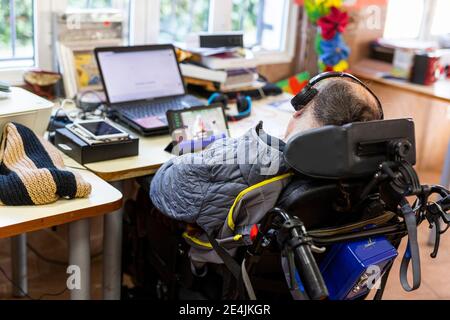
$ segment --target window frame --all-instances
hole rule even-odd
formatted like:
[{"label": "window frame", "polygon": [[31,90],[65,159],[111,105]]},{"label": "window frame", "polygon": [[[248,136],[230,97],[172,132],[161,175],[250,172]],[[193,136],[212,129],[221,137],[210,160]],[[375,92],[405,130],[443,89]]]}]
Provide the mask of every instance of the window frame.
[{"label": "window frame", "polygon": [[[282,41],[281,50],[271,51],[266,50],[255,52],[255,60],[258,65],[266,64],[289,63],[294,59],[297,40],[297,29],[299,8],[294,2],[294,0],[287,0],[285,11],[288,13],[283,26],[284,33]],[[157,43],[160,29],[160,0],[134,0],[134,13],[133,11],[134,22],[131,27],[132,30],[146,30],[139,35],[135,32],[132,33],[134,37],[133,44]],[[232,0],[210,0],[210,7],[208,32],[228,32],[232,31]]]},{"label": "window frame", "polygon": [[424,3],[424,9],[422,13],[421,25],[419,29],[419,33],[417,37],[409,40],[416,40],[425,42],[432,41],[436,41],[439,37],[439,35],[432,35],[431,32],[433,24],[433,20],[436,13],[437,7],[437,0],[425,0]]},{"label": "window frame", "polygon": [[[34,68],[49,70],[54,70],[52,51],[52,16],[54,12],[65,12],[68,7],[68,0],[35,0],[34,5],[34,46],[35,54],[33,67],[22,67],[7,69],[0,69],[0,78],[12,85],[18,85],[23,84],[23,73]],[[130,0],[130,45],[136,45],[158,43],[160,28],[160,0]],[[289,63],[294,59],[297,40],[297,28],[299,8],[292,0],[288,0],[284,11],[288,13],[283,26],[284,32],[281,49],[277,51],[261,51],[255,52],[256,65],[268,64]],[[211,0],[208,26],[209,32],[227,32],[232,30],[232,0]]]},{"label": "window frame", "polygon": [[[14,66],[16,67],[4,68],[0,69],[0,79],[1,79],[13,84],[22,82],[22,76],[24,71],[30,69],[30,66]],[[37,22],[36,15],[37,17],[37,1],[33,1],[33,52],[34,50],[33,59],[33,65],[31,68],[35,67],[37,63],[37,42],[38,40],[36,36]]]}]

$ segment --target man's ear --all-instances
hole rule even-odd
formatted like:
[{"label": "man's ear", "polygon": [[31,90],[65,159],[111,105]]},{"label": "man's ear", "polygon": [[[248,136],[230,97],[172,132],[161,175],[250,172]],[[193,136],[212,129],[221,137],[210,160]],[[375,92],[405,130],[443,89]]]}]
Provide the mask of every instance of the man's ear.
[{"label": "man's ear", "polygon": [[302,110],[297,111],[293,114],[293,118],[296,119],[300,118],[303,114],[305,110],[304,109],[300,109]]}]

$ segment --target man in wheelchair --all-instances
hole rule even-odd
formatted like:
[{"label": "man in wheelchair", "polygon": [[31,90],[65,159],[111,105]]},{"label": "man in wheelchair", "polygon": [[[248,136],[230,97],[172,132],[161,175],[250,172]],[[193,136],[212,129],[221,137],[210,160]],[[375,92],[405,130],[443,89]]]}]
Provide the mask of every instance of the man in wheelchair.
[{"label": "man in wheelchair", "polygon": [[[415,290],[420,284],[420,265],[418,253],[416,226],[425,219],[438,227],[440,219],[450,223],[450,217],[444,212],[450,208],[449,192],[442,187],[421,185],[413,168],[415,161],[414,123],[408,119],[383,121],[382,105],[376,95],[358,79],[346,73],[324,73],[311,80],[309,84],[292,102],[295,111],[283,141],[264,133],[261,123],[240,138],[217,141],[201,153],[184,155],[166,163],[152,179],[150,194],[154,206],[163,214],[157,221],[167,219],[158,226],[173,225],[166,230],[178,235],[172,240],[180,259],[157,248],[164,236],[153,239],[153,266],[160,276],[158,285],[173,293],[178,288],[199,289],[193,283],[209,276],[217,280],[220,293],[208,295],[212,288],[203,290],[203,297],[230,298],[283,297],[287,294],[296,299],[354,299],[366,297],[375,284],[381,282],[376,297],[380,299],[401,239],[408,235],[408,248],[402,262],[401,283],[406,290]],[[409,285],[406,274],[412,260],[413,284]],[[437,193],[442,198],[431,203],[428,198]],[[411,196],[417,199],[412,207],[406,198]],[[188,256],[190,266],[188,273],[184,267]]]}]

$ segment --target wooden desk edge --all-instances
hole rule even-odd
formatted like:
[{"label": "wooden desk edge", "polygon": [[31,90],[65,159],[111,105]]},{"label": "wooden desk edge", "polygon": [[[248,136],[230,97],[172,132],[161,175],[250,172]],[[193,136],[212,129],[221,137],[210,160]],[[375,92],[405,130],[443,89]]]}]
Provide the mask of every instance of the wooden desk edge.
[{"label": "wooden desk edge", "polygon": [[94,174],[103,180],[109,182],[115,182],[130,179],[151,175],[155,174],[158,170],[163,164],[158,165],[153,165],[135,169],[134,168],[115,172],[102,172],[96,171],[86,166],[86,168]]},{"label": "wooden desk edge", "polygon": [[[25,233],[31,232],[64,224],[88,218],[90,218],[111,213],[121,208],[123,203],[123,198],[121,198],[112,202],[91,207],[72,211],[48,217],[33,220],[13,225],[12,226],[0,227],[0,238],[7,238]],[[38,205],[35,210],[39,210]]]}]

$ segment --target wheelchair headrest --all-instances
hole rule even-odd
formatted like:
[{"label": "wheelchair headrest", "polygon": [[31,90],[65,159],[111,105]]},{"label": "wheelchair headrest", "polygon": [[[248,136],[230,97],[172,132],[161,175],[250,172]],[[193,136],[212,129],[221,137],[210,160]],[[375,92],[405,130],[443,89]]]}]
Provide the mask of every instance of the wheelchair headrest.
[{"label": "wheelchair headrest", "polygon": [[286,146],[284,154],[286,162],[295,170],[307,176],[328,179],[338,179],[359,178],[373,175],[377,171],[380,164],[386,161],[394,161],[401,158],[415,166],[416,161],[416,155],[414,122],[410,119],[400,119],[396,120],[389,120],[354,123],[341,126],[327,126],[300,133],[289,140]]}]

